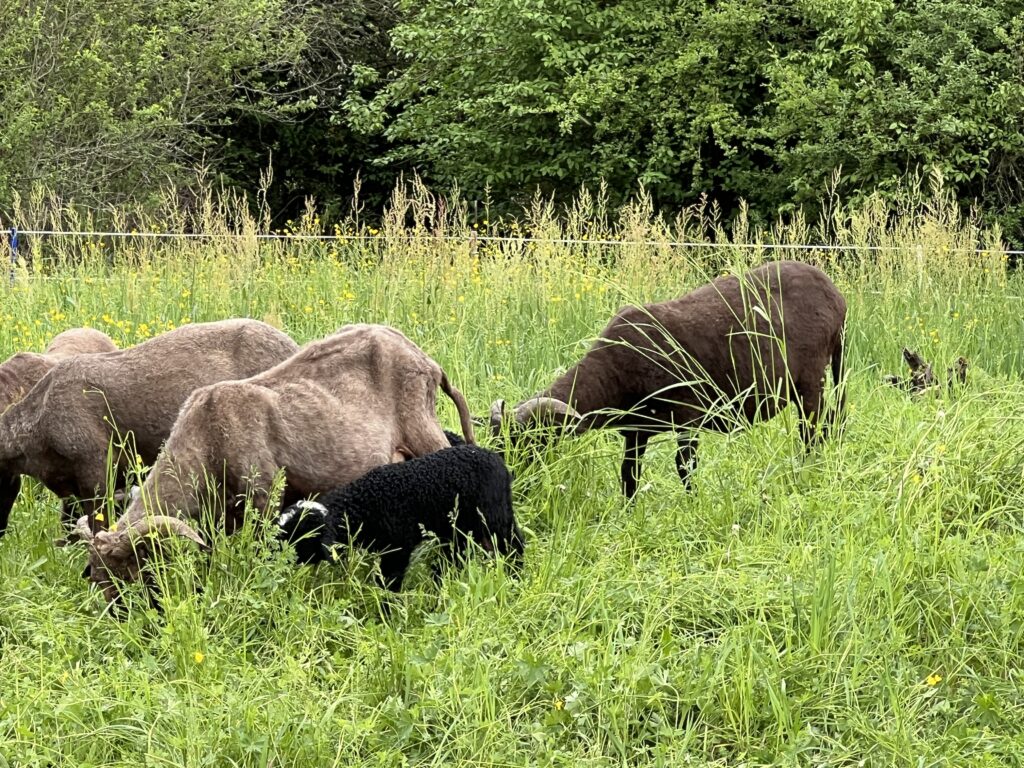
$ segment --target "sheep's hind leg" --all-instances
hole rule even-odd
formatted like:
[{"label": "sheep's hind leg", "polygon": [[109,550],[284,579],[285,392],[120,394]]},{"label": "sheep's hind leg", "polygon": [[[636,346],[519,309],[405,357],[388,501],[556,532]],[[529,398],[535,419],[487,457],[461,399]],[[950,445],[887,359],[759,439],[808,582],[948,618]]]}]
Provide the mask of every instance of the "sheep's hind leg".
[{"label": "sheep's hind leg", "polygon": [[690,477],[697,465],[697,456],[698,438],[696,433],[680,433],[677,438],[677,449],[675,457],[676,468],[679,477],[686,490],[691,487]]},{"label": "sheep's hind leg", "polygon": [[821,438],[821,412],[823,405],[823,383],[820,379],[811,383],[802,383],[797,385],[798,403],[800,410],[800,434],[807,453]]},{"label": "sheep's hind leg", "polygon": [[631,499],[635,496],[641,472],[641,462],[647,448],[651,433],[638,430],[622,430],[625,441],[625,447],[624,456],[621,468],[621,481],[623,493],[627,498]]}]

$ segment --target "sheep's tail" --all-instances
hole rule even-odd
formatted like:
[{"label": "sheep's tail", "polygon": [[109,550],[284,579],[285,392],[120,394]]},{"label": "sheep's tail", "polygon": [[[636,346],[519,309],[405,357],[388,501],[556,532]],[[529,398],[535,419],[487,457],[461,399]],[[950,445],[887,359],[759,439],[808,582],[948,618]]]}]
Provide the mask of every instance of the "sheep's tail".
[{"label": "sheep's tail", "polygon": [[473,430],[472,421],[467,402],[461,392],[451,384],[443,370],[442,369],[441,382],[441,387],[444,392],[454,403],[457,409],[464,438],[466,442],[471,445],[475,445],[476,443]]}]

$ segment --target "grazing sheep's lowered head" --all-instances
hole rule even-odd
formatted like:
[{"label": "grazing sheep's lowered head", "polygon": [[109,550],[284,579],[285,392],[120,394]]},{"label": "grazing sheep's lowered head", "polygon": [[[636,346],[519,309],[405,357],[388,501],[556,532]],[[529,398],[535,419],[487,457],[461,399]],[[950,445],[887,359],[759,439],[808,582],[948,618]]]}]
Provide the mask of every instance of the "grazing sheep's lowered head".
[{"label": "grazing sheep's lowered head", "polygon": [[[513,421],[511,427],[517,435],[535,427],[552,427],[561,432],[578,434],[585,430],[581,414],[564,401],[548,396],[538,396],[527,399],[515,406],[512,413]],[[506,419],[506,402],[502,399],[498,399],[491,405],[489,423],[492,435],[496,437],[501,435],[502,426]]]},{"label": "grazing sheep's lowered head", "polygon": [[133,582],[138,580],[147,561],[160,546],[160,542],[169,536],[179,536],[197,544],[201,550],[208,551],[209,547],[198,533],[180,519],[167,516],[156,516],[138,520],[121,530],[113,529],[93,533],[88,516],[82,516],[68,540],[80,540],[88,544],[88,563],[82,575],[102,591],[107,603],[116,606],[120,603],[120,592],[116,582]]},{"label": "grazing sheep's lowered head", "polygon": [[328,508],[315,500],[300,500],[283,511],[277,520],[279,540],[290,542],[295,550],[299,564],[310,564],[330,559],[323,542],[328,524]]}]

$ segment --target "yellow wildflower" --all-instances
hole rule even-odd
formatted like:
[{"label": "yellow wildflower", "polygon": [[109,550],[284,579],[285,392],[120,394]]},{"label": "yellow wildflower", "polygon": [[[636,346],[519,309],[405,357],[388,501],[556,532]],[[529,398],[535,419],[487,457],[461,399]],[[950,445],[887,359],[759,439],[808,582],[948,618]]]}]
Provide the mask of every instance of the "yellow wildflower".
[{"label": "yellow wildflower", "polygon": [[933,687],[942,681],[942,676],[936,673],[932,673],[927,677],[925,682],[928,686]]},{"label": "yellow wildflower", "polygon": [[193,653],[193,658],[196,664],[200,664],[204,662],[205,656],[202,652],[197,650]]}]

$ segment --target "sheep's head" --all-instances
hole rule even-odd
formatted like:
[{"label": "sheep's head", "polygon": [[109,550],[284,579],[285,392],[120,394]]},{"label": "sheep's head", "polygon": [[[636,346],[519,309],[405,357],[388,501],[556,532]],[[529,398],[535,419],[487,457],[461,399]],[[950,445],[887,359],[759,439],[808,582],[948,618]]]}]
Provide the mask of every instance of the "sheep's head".
[{"label": "sheep's head", "polygon": [[500,552],[507,557],[513,572],[517,573],[521,571],[525,546],[525,539],[515,520],[512,519],[511,528],[507,537],[503,542],[498,543],[503,546]]},{"label": "sheep's head", "polygon": [[516,571],[521,567],[526,542],[513,516],[504,514],[488,516],[481,515],[479,509],[459,511],[456,528],[469,536],[483,550],[493,555],[495,552],[507,558],[509,565]]},{"label": "sheep's head", "polygon": [[208,547],[201,537],[186,523],[180,519],[167,516],[157,516],[136,521],[123,527],[92,533],[88,517],[84,515],[78,522],[69,539],[85,541],[89,548],[88,563],[82,575],[101,589],[108,604],[117,605],[120,601],[120,594],[115,581],[133,582],[138,580],[144,566],[158,546],[160,541],[170,536],[180,536],[194,542],[205,551]]},{"label": "sheep's head", "polygon": [[286,508],[280,515],[277,522],[278,528],[277,538],[292,545],[296,551],[298,563],[307,564],[323,561],[326,557],[323,541],[327,523],[327,508],[318,502],[307,500],[302,500]]},{"label": "sheep's head", "polygon": [[[524,401],[513,408],[513,420],[509,425],[509,441],[513,445],[528,441],[541,446],[545,444],[553,432],[560,433],[578,434],[585,430],[582,417],[574,408],[562,401],[552,397],[538,396]],[[490,426],[492,434],[497,437],[501,436],[506,417],[505,400],[499,399],[492,404],[490,412]]]}]

